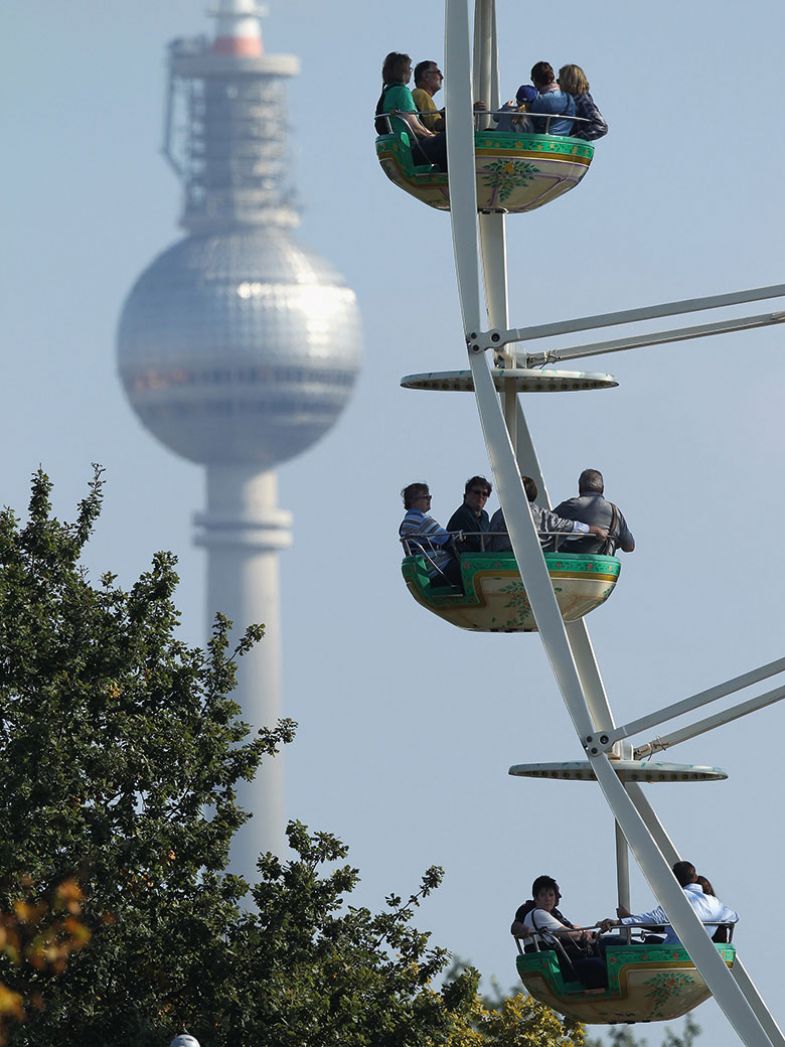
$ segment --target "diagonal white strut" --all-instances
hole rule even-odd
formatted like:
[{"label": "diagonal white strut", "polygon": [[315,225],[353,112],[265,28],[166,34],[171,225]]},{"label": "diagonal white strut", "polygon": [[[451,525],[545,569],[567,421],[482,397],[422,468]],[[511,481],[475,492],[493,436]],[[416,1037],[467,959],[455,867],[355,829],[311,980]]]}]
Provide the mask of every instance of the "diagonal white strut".
[{"label": "diagonal white strut", "polygon": [[[772,1044],[778,1047],[785,1047],[785,1037],[767,1007],[737,953],[732,970],[733,976],[767,1034]],[[680,856],[647,800],[640,785],[636,783],[626,783],[626,789],[646,824],[653,838],[671,866]]]},{"label": "diagonal white strut", "polygon": [[[520,479],[517,462],[484,355],[471,349],[469,355],[477,402],[488,454],[515,554],[549,661],[579,738],[585,739],[595,731],[580,677],[556,600]],[[745,1043],[757,1047],[769,1047],[776,1041],[770,1038],[736,980],[729,971],[677,883],[666,860],[604,753],[590,757],[598,782],[654,894],[667,911],[674,928],[736,1032]],[[468,8],[467,0],[446,0],[446,34],[445,57],[447,123],[447,146],[453,239],[466,342],[473,342],[481,330],[477,221]]]},{"label": "diagonal white strut", "polygon": [[570,360],[639,348],[656,347],[723,334],[734,333],[785,323],[785,311],[743,317],[701,325],[656,332],[554,349],[541,353],[514,353],[519,366],[534,367],[563,360]]}]

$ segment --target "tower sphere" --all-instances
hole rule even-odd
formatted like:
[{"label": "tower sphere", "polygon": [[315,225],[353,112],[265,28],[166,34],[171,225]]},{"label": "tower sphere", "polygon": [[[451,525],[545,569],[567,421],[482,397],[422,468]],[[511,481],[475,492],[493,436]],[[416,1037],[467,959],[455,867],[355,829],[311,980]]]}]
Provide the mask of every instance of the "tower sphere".
[{"label": "tower sphere", "polygon": [[181,240],[159,255],[138,279],[123,308],[118,331],[119,373],[129,400],[145,427],[173,451],[199,464],[255,464],[264,470],[294,457],[316,442],[336,421],[347,402],[360,367],[360,321],[354,293],[327,262],[297,244],[286,229],[246,227],[210,235],[194,235]]}]

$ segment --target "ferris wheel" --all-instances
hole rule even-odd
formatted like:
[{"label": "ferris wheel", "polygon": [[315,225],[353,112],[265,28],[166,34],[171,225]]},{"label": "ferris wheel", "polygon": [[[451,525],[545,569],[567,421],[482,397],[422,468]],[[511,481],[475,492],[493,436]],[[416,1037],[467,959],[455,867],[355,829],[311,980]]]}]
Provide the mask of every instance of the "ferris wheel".
[{"label": "ferris wheel", "polygon": [[[517,967],[529,992],[561,1013],[594,1023],[666,1020],[681,1016],[712,994],[742,1042],[763,1047],[785,1047],[785,1039],[732,944],[713,942],[670,869],[680,856],[641,787],[641,782],[717,780],[726,774],[713,767],[651,762],[651,755],[785,698],[785,687],[779,686],[648,743],[632,745],[632,737],[785,672],[785,659],[779,659],[620,726],[612,712],[584,618],[610,595],[620,571],[616,557],[543,552],[522,482],[522,474],[535,479],[542,504],[549,505],[546,486],[519,393],[610,388],[618,383],[609,374],[559,370],[551,365],[586,357],[785,323],[785,312],[773,312],[535,352],[528,343],[649,320],[785,297],[785,284],[519,328],[509,325],[505,216],[541,207],[578,185],[589,169],[594,151],[590,143],[570,136],[493,131],[490,114],[499,109],[495,0],[475,0],[473,33],[467,0],[445,0],[445,57],[446,149],[448,174],[414,160],[407,137],[390,122],[375,143],[380,164],[392,182],[427,205],[450,212],[455,260],[469,369],[407,376],[401,384],[411,388],[473,392],[512,548],[508,557],[481,552],[462,555],[463,594],[434,589],[418,555],[405,557],[403,575],[417,602],[456,626],[483,631],[537,631],[586,759],[581,762],[519,765],[509,769],[514,776],[583,779],[598,783],[615,820],[619,904],[628,907],[630,850],[678,936],[679,946],[637,945],[613,950],[604,990],[569,983],[553,953],[520,954]],[[509,612],[510,577],[519,578],[517,607]],[[475,114],[472,99],[486,99],[490,109]]]}]

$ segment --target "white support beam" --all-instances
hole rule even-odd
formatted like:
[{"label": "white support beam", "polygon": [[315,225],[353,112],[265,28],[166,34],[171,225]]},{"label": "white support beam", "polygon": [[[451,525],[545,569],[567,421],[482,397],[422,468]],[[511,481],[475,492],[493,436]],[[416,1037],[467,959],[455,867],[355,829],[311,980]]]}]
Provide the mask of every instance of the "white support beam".
[{"label": "white support beam", "polygon": [[[785,1047],[785,1038],[743,965],[737,952],[731,973],[770,1040],[773,1047]],[[666,860],[670,865],[689,856],[680,855],[647,799],[641,786],[637,783],[627,782],[625,786],[626,791]]]},{"label": "white support beam", "polygon": [[676,848],[647,798],[640,784],[633,782],[625,782],[625,789],[644,823],[671,868],[681,857]]},{"label": "white support beam", "polygon": [[654,894],[667,913],[671,924],[742,1043],[748,1046],[771,1047],[772,1041],[760,1021],[753,1005],[747,998],[716,949],[699,918],[670,870],[669,864],[619,779],[605,753],[590,759],[598,781],[633,853]]},{"label": "white support beam", "polygon": [[[476,341],[481,334],[473,125],[471,107],[471,61],[469,51],[468,0],[446,0],[446,37],[445,50],[446,100],[450,115],[447,136],[452,227],[460,297],[476,399],[490,461],[515,554],[547,656],[579,739],[583,742],[601,725],[593,722],[589,703],[542,553],[537,534],[520,479],[520,471],[488,367],[488,359]],[[660,903],[665,906],[672,924],[738,1036],[749,1047],[771,1047],[772,1042],[753,1008],[710,941],[702,924],[679,887],[643,819],[604,753],[590,758],[597,778],[613,813]]]},{"label": "white support beam", "polygon": [[646,716],[637,719],[610,732],[609,737],[610,744],[656,726],[708,704],[785,671],[785,657],[776,660],[703,691]]},{"label": "white support beam", "polygon": [[785,1047],[785,1037],[776,1021],[767,1008],[765,1003],[743,964],[737,953],[731,973],[753,1009],[760,1023],[771,1040],[773,1047]]},{"label": "white support beam", "polygon": [[582,345],[559,348],[536,354],[514,353],[517,366],[534,367],[549,363],[635,349],[665,345],[712,336],[756,329],[785,322],[785,312],[770,313],[687,327],[618,339],[601,341]]},{"label": "white support beam", "polygon": [[763,301],[775,298],[785,297],[785,284],[762,287],[719,295],[677,301],[611,313],[600,314],[511,330],[504,333],[507,341],[527,341],[659,318],[664,317],[738,305],[754,301]]},{"label": "white support beam", "polygon": [[702,720],[670,734],[656,739],[635,749],[634,759],[642,759],[656,752],[661,751],[687,740],[691,739],[782,700],[785,696],[785,686],[782,686]]}]

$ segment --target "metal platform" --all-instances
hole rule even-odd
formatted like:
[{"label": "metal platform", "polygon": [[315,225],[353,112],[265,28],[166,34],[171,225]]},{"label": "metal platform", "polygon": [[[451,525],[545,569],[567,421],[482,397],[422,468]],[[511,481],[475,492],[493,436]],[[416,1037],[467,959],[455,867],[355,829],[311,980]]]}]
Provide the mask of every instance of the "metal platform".
[{"label": "metal platform", "polygon": [[[717,781],[724,780],[729,776],[723,769],[707,766],[660,763],[632,760],[611,760],[611,765],[621,780],[633,782],[672,782]],[[514,776],[583,781],[595,781],[596,777],[590,762],[577,762],[524,764],[510,766],[509,774]]]},{"label": "metal platform", "polygon": [[[491,374],[497,391],[512,390],[516,392],[558,392],[613,388],[618,385],[618,381],[610,374],[549,370],[529,368],[491,368]],[[453,391],[474,392],[474,384],[471,371],[430,372],[404,376],[400,383],[403,388],[437,391]]]}]

